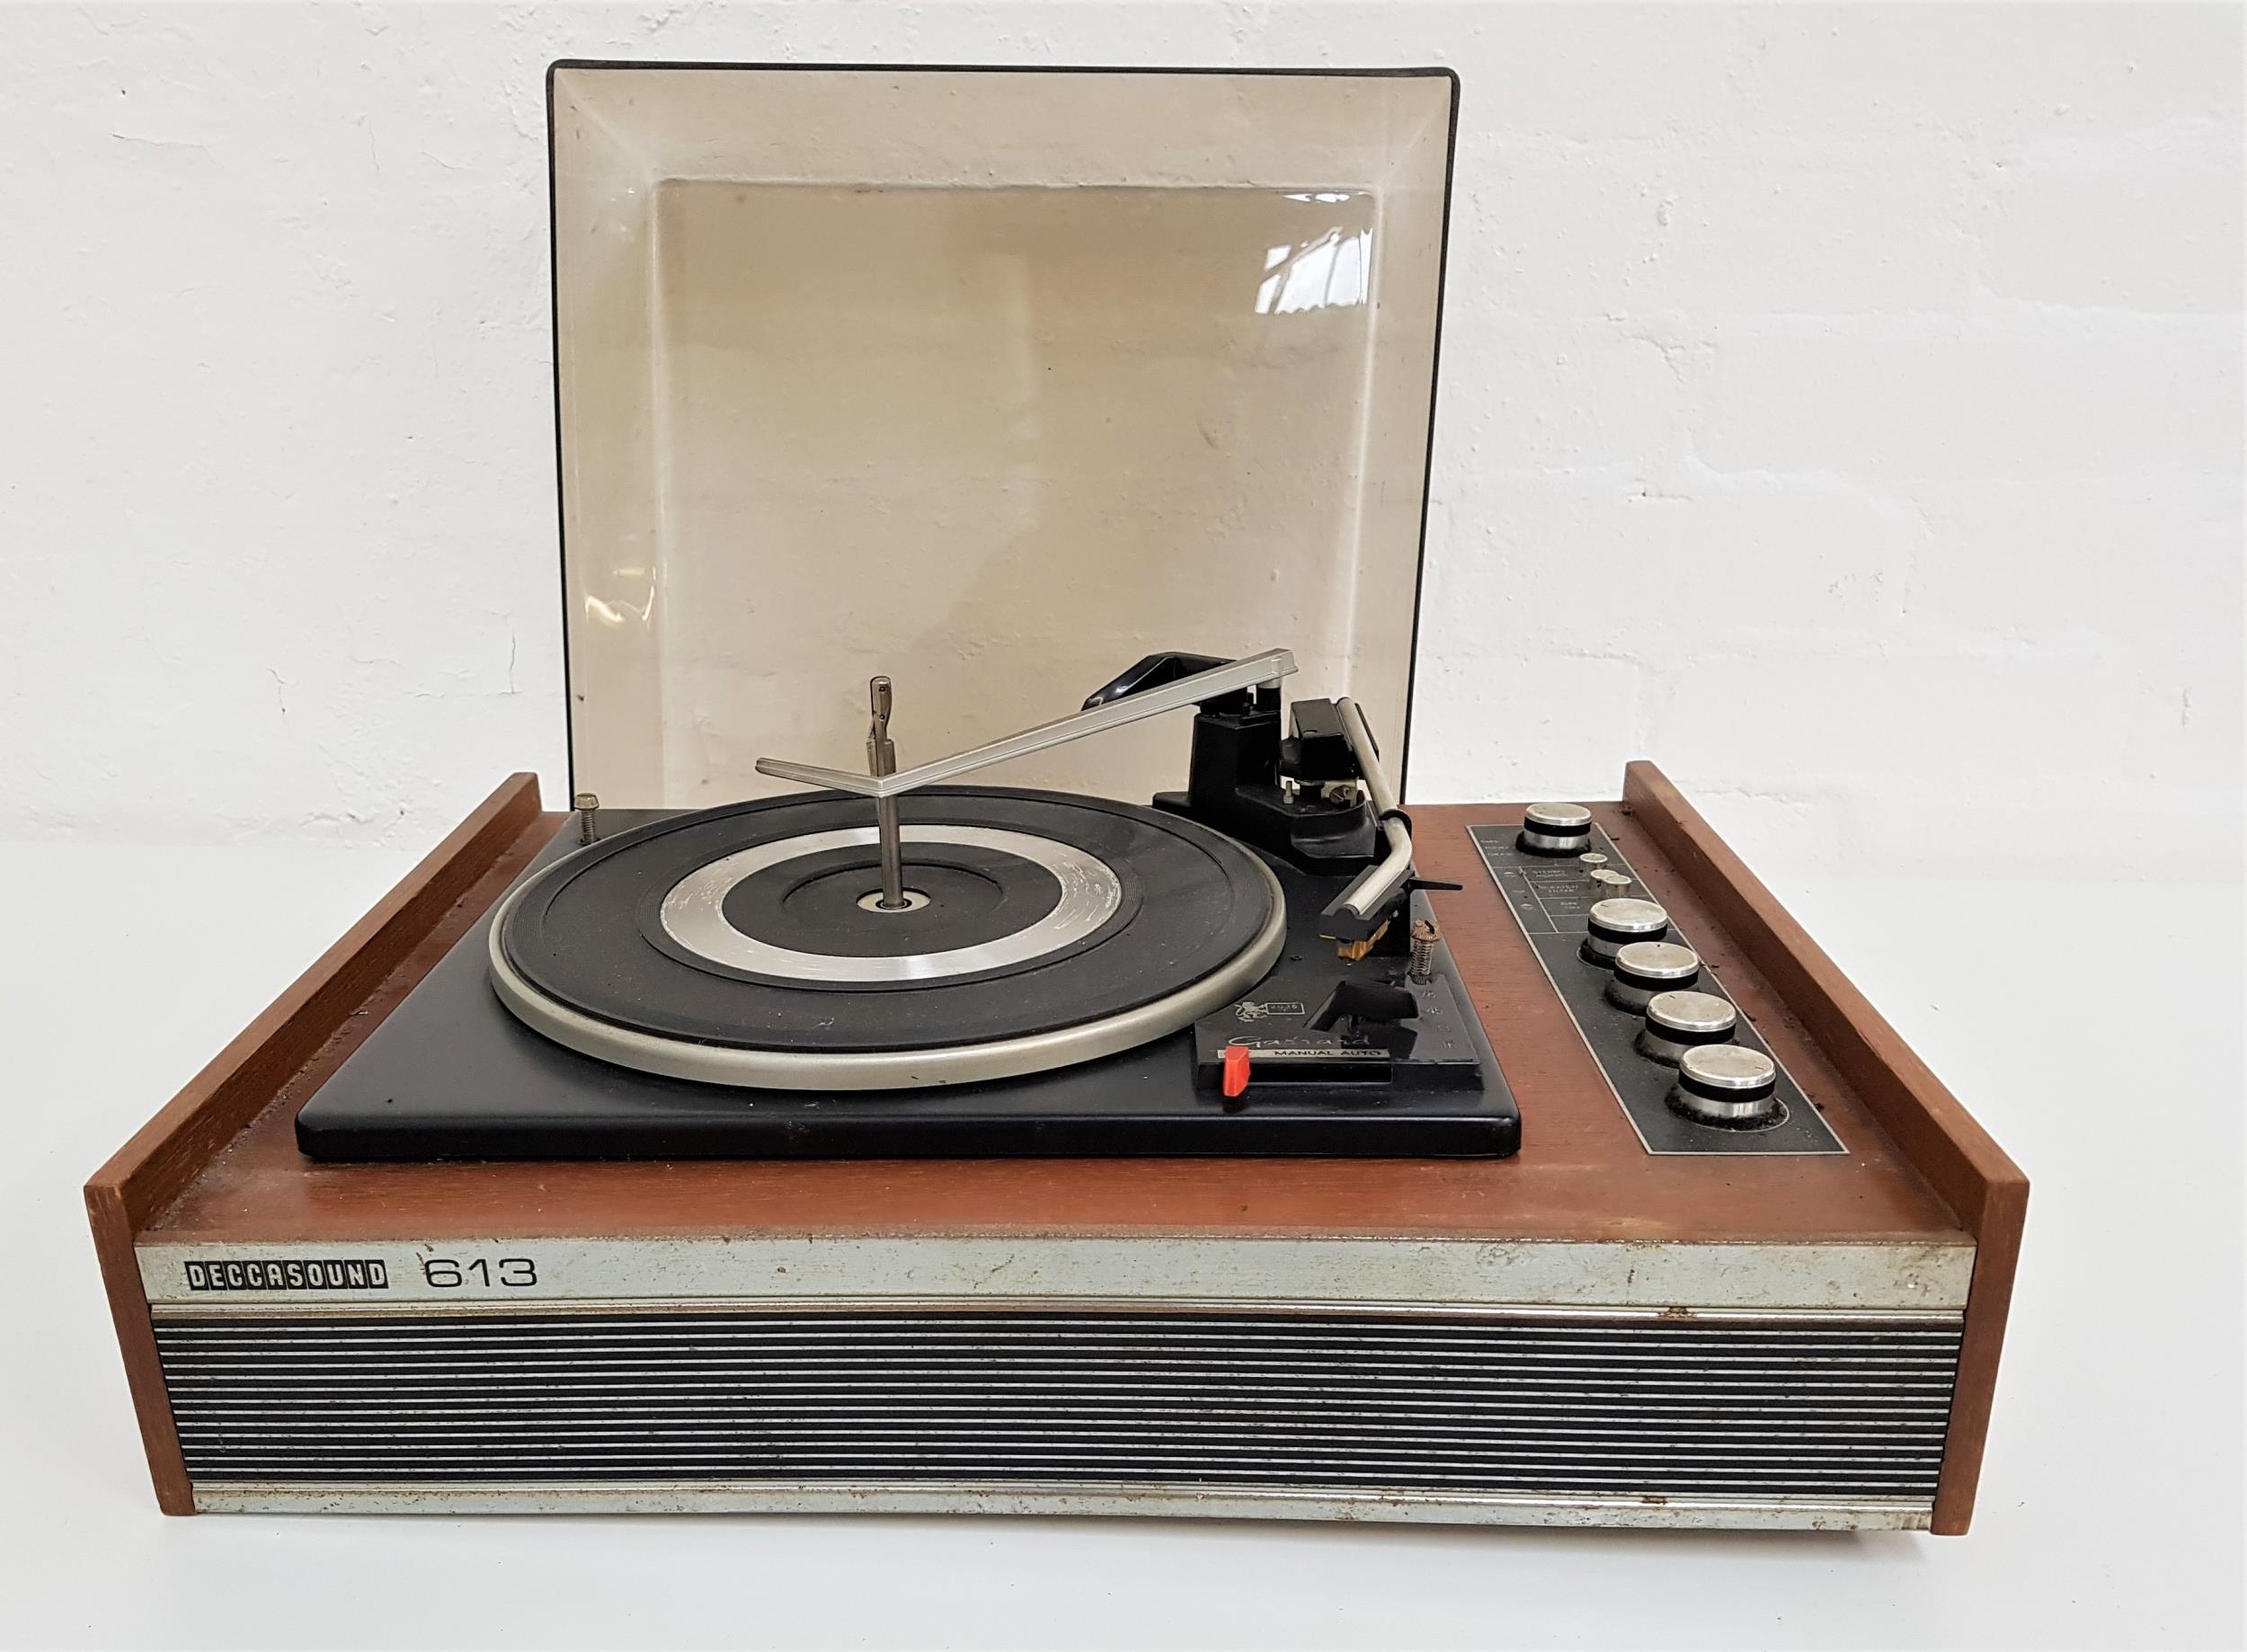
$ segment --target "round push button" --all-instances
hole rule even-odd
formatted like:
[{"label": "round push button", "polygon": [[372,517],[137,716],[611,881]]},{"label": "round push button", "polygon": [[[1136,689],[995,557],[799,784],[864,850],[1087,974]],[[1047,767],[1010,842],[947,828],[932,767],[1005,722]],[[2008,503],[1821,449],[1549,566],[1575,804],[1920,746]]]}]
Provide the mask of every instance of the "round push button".
[{"label": "round push button", "polygon": [[1680,1061],[1678,1080],[1669,1095],[1671,1107],[1696,1122],[1725,1128],[1753,1129],[1774,1125],[1784,1118],[1784,1110],[1776,1094],[1777,1068],[1772,1059],[1763,1052],[1736,1044],[1716,1044],[1686,1050]]},{"label": "round push button", "polygon": [[1516,841],[1523,849],[1543,856],[1575,857],[1589,849],[1592,813],[1582,805],[1568,804],[1538,804],[1528,807]]},{"label": "round push button", "polygon": [[1608,898],[1594,902],[1588,910],[1585,937],[1581,947],[1582,956],[1603,967],[1612,966],[1621,946],[1640,941],[1659,941],[1667,935],[1669,921],[1665,910],[1653,901],[1630,898]]},{"label": "round push button", "polygon": [[1691,990],[1671,990],[1654,994],[1646,1007],[1644,1025],[1637,1037],[1639,1052],[1658,1063],[1675,1066],[1688,1049],[1728,1043],[1737,1024],[1737,1012],[1727,1000],[1713,994]]},{"label": "round push button", "polygon": [[1701,965],[1698,955],[1687,946],[1668,941],[1635,941],[1619,947],[1612,961],[1612,976],[1606,986],[1605,996],[1615,1007],[1642,1015],[1651,997],[1659,992],[1693,988],[1698,981]]}]

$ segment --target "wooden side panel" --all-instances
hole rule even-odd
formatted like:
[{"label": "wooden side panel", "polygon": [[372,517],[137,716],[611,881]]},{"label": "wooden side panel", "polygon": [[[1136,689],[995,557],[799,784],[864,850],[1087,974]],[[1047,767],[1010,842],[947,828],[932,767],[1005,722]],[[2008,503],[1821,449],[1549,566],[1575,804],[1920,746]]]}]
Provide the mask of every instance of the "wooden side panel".
[{"label": "wooden side panel", "polygon": [[1994,1188],[2025,1179],[2012,1161],[1825,954],[1652,763],[1634,762],[1626,768],[1624,804],[1642,830],[1660,845],[1679,875],[1691,885],[1857,1089],[1865,1105],[1977,1239],[1985,1204]]},{"label": "wooden side panel", "polygon": [[536,776],[517,773],[499,788],[104,1164],[84,1189],[90,1223],[160,1506],[168,1514],[192,1513],[191,1495],[175,1434],[134,1251],[136,1232],[210,1163],[493,863],[540,819]]},{"label": "wooden side panel", "polygon": [[1977,1251],[1934,1530],[1942,1533],[1963,1532],[1970,1520],[2027,1203],[2028,1178],[1654,764],[1640,761],[1626,767],[1623,805],[1752,960],[1851,1083],[1867,1107],[1976,1239]]},{"label": "wooden side panel", "polygon": [[89,1186],[117,1187],[136,1226],[171,1200],[276,1093],[459,896],[539,814],[536,776],[512,776],[172,1099],[95,1173]]},{"label": "wooden side panel", "polygon": [[193,1514],[192,1496],[164,1385],[150,1315],[135,1256],[133,1230],[119,1187],[96,1182],[86,1186],[84,1196],[107,1298],[118,1336],[122,1360],[159,1508],[168,1514]]},{"label": "wooden side panel", "polygon": [[2026,1212],[2029,1185],[2018,1174],[2013,1180],[1992,1187],[1985,1199],[1964,1324],[1957,1380],[1932,1529],[1937,1535],[1962,1534],[1968,1529],[1975,1504]]}]

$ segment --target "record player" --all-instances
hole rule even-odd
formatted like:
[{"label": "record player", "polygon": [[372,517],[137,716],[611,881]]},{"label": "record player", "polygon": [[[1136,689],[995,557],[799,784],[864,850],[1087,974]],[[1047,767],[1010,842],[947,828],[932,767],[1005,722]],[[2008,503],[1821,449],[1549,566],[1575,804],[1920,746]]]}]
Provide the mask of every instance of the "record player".
[{"label": "record player", "polygon": [[[1165,653],[1141,661],[1068,718],[898,772],[888,678],[873,679],[866,775],[765,758],[759,770],[820,788],[811,794],[618,821],[591,799],[524,880],[297,1115],[298,1143],[313,1159],[981,1156],[1230,1153],[1502,1155],[1517,1146],[1520,1119],[1413,870],[1408,822],[1382,774],[1363,715],[1350,699],[1295,702],[1283,739],[1278,683],[1294,662],[1279,649],[1233,662]],[[1196,706],[1189,787],[1143,806],[1075,794],[943,783],[1184,706]]]},{"label": "record player", "polygon": [[94,1177],[86,1196],[161,1506],[195,1510],[933,1510],[1965,1530],[2027,1195],[2022,1177],[1656,769],[1631,764],[1619,802],[1408,805],[1421,568],[1457,85],[1447,73],[832,69],[560,63],[548,78],[571,808],[546,812],[528,775],[502,786]]}]

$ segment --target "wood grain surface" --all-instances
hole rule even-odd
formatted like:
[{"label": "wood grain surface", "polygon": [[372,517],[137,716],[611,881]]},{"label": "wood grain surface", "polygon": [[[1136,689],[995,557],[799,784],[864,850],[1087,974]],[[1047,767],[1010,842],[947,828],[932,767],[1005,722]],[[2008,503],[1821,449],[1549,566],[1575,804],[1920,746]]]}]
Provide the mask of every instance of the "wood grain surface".
[{"label": "wood grain surface", "polygon": [[1933,1530],[1942,1534],[1963,1532],[1970,1519],[2027,1207],[2028,1178],[1656,767],[1639,761],[1625,769],[1625,805],[1703,900],[1809,1034],[1854,1085],[1863,1103],[1976,1238],[1977,1248]]},{"label": "wood grain surface", "polygon": [[1631,764],[1623,804],[1593,804],[1595,816],[1848,1145],[1846,1156],[1657,1157],[1646,1153],[1473,848],[1469,826],[1518,824],[1520,805],[1431,806],[1415,811],[1420,871],[1465,886],[1434,897],[1447,937],[1524,1115],[1524,1149],[1514,1160],[1115,1159],[317,1165],[295,1151],[295,1111],[473,926],[569,816],[538,813],[531,777],[512,778],[95,1175],[86,1199],[161,1503],[174,1513],[191,1507],[132,1253],[132,1243],[665,1235],[1186,1235],[1978,1244],[1958,1389],[1934,1521],[1937,1532],[1962,1532],[1970,1514],[2026,1199],[2026,1179],[1656,769]]},{"label": "wood grain surface", "polygon": [[1518,822],[1518,809],[1453,807],[1417,812],[1421,870],[1466,886],[1436,897],[1438,915],[1524,1115],[1524,1150],[1513,1160],[1116,1159],[315,1165],[295,1150],[293,1112],[475,919],[476,902],[462,901],[281,1089],[280,1097],[151,1226],[158,1237],[221,1240],[727,1234],[1230,1234],[1594,1239],[1960,1239],[1959,1224],[1875,1124],[1852,1085],[1810,1041],[1756,968],[1643,832],[1614,805],[1600,806],[1602,822],[1690,934],[1852,1150],[1847,1156],[1681,1158],[1646,1153],[1466,836],[1470,823]]},{"label": "wood grain surface", "polygon": [[[514,774],[96,1171],[84,1190],[93,1239],[160,1506],[173,1514],[192,1513],[191,1497],[162,1378],[150,1319],[134,1253],[135,1237],[153,1213],[208,1168],[250,1120],[271,1109],[275,1092],[353,1017],[513,846],[541,840],[536,776]],[[480,901],[488,904],[512,872]]]}]

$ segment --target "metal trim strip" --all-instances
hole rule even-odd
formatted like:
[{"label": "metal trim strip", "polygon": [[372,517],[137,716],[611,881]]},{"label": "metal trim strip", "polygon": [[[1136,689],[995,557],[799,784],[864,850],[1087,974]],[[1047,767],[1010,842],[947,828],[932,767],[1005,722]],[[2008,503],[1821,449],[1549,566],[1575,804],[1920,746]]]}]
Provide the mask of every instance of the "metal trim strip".
[{"label": "metal trim strip", "polygon": [[[473,1293],[480,1309],[516,1311],[537,1302],[697,1303],[725,1298],[733,1307],[840,1302],[869,1307],[1035,1303],[1050,1309],[1221,1307],[1224,1311],[1303,1310],[1306,1303],[1358,1311],[1434,1312],[1593,1310],[1849,1310],[1882,1317],[1900,1311],[1964,1309],[1976,1252],[1967,1238],[1840,1243],[1499,1240],[1433,1239],[1141,1238],[769,1236],[591,1239],[496,1236],[439,1241],[203,1242],[155,1234],[136,1248],[151,1306],[316,1303],[324,1312],[373,1297],[381,1306],[451,1304],[464,1294],[426,1283],[422,1264],[431,1257],[525,1257],[537,1261],[537,1286]],[[188,1260],[270,1261],[380,1258],[389,1277],[379,1294],[327,1291],[218,1292],[192,1290],[184,1273]]]},{"label": "metal trim strip", "polygon": [[483,1513],[937,1514],[1333,1520],[1568,1526],[1876,1530],[1925,1530],[1932,1520],[1931,1498],[1847,1499],[1667,1497],[1457,1496],[1394,1493],[1325,1497],[1177,1487],[1093,1491],[1063,1484],[960,1482],[908,1487],[879,1482],[822,1485],[652,1482],[528,1482],[460,1487],[300,1484],[244,1481],[195,1488],[199,1511],[254,1513]]}]

